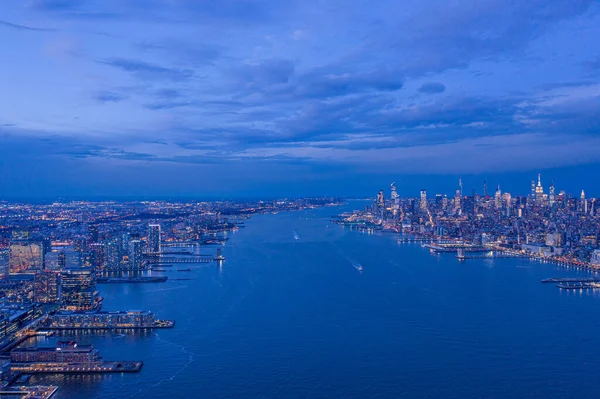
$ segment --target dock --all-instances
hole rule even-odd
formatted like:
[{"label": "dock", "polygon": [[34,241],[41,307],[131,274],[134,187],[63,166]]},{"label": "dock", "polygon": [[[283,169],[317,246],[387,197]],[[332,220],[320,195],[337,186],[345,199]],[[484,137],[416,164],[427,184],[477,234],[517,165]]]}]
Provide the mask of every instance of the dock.
[{"label": "dock", "polygon": [[114,361],[105,361],[100,364],[91,366],[83,366],[79,365],[75,366],[63,365],[54,365],[46,363],[11,363],[11,371],[29,374],[61,374],[65,373],[74,374],[107,373],[139,372],[143,365],[143,361],[124,361],[120,362]]},{"label": "dock", "polygon": [[164,276],[152,277],[141,276],[139,277],[101,277],[97,278],[97,284],[114,284],[135,283],[158,283],[167,281],[168,277]]},{"label": "dock", "polygon": [[558,278],[548,278],[540,280],[541,283],[549,283],[570,284],[593,283],[600,283],[600,277],[574,277]]},{"label": "dock", "polygon": [[12,386],[14,387],[5,388],[0,391],[0,397],[10,397],[24,399],[48,399],[52,397],[56,392],[59,388],[56,386]]}]

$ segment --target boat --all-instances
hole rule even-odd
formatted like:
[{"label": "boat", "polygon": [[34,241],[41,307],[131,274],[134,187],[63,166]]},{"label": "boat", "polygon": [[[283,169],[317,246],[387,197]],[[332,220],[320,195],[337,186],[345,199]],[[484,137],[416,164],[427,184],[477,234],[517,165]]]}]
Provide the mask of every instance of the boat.
[{"label": "boat", "polygon": [[294,239],[296,240],[300,240],[300,238],[298,234],[294,231]]},{"label": "boat", "polygon": [[360,272],[364,271],[363,270],[363,269],[362,265],[358,264],[354,264],[356,265],[352,265]]}]

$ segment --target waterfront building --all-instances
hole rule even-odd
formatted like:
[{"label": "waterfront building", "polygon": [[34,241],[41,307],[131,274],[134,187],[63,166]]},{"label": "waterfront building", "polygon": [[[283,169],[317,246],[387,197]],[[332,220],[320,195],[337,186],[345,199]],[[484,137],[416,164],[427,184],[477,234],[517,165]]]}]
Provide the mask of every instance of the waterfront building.
[{"label": "waterfront building", "polygon": [[85,313],[77,312],[59,312],[50,316],[42,327],[53,329],[114,329],[172,327],[173,321],[160,320],[156,319],[154,314],[149,311],[127,311],[105,312],[94,312]]},{"label": "waterfront building", "polygon": [[100,299],[96,290],[95,279],[91,269],[81,268],[76,269],[68,269],[63,271],[61,275],[61,295],[62,307],[67,310],[80,311],[92,310],[98,308],[100,304]]},{"label": "waterfront building", "polygon": [[104,271],[106,266],[106,249],[104,243],[94,243],[90,245],[90,250],[92,269],[96,271]]},{"label": "waterfront building", "polygon": [[135,270],[139,270],[143,268],[142,241],[138,240],[131,240],[129,244],[129,255],[128,253],[129,267]]},{"label": "waterfront building", "polygon": [[161,252],[161,226],[158,224],[149,224],[148,243],[148,252],[157,254]]},{"label": "waterfront building", "polygon": [[56,271],[44,271],[35,274],[34,291],[34,302],[47,304],[48,303],[58,303],[60,300],[60,273]]},{"label": "waterfront building", "polygon": [[16,338],[18,332],[33,320],[41,315],[41,309],[38,305],[28,304],[2,304],[0,307],[0,346],[5,345]]},{"label": "waterfront building", "polygon": [[115,237],[105,242],[105,270],[118,270],[121,268],[122,254],[122,245],[119,239]]},{"label": "waterfront building", "polygon": [[37,363],[40,368],[46,366],[59,367],[92,368],[102,366],[102,359],[96,349],[91,345],[81,345],[72,341],[59,341],[56,347],[22,347],[14,349],[10,352],[11,363],[17,367],[22,366],[28,363]]},{"label": "waterfront building", "polygon": [[591,264],[596,266],[600,266],[600,249],[595,249],[592,253],[590,261]]}]

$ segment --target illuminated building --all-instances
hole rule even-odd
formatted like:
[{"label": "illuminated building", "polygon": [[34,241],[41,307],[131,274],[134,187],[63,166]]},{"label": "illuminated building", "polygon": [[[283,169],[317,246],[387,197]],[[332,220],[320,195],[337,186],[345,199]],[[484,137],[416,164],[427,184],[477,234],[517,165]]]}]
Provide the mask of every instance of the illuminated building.
[{"label": "illuminated building", "polygon": [[88,232],[90,243],[91,241],[93,243],[98,242],[99,238],[98,226],[96,225],[92,225],[88,224]]},{"label": "illuminated building", "polygon": [[78,238],[74,240],[74,249],[75,251],[80,253],[85,251],[87,247],[86,244],[87,242],[85,238]]},{"label": "illuminated building", "polygon": [[500,186],[499,184],[496,192],[495,195],[495,207],[498,209],[500,209],[501,205],[501,191]]},{"label": "illuminated building", "polygon": [[84,311],[98,308],[100,299],[96,290],[94,275],[90,269],[78,268],[80,269],[68,269],[63,271],[61,275],[61,299],[63,308],[68,310],[79,311]]},{"label": "illuminated building", "polygon": [[454,210],[455,212],[459,212],[462,208],[462,204],[461,202],[462,196],[459,188],[458,190],[456,190],[454,201]]},{"label": "illuminated building", "polygon": [[[161,253],[161,229],[159,224],[151,224],[147,227],[149,227],[148,240],[148,253]],[[383,196],[382,192],[379,193]]]},{"label": "illuminated building", "polygon": [[80,345],[74,342],[68,342],[60,341],[56,347],[23,347],[17,348],[11,351],[11,362],[18,367],[28,363],[38,363],[41,367],[45,364],[54,367],[80,367],[87,368],[96,367],[102,364],[102,359],[92,345]]},{"label": "illuminated building", "polygon": [[380,190],[377,196],[377,205],[380,207],[384,207],[384,194],[383,190]]},{"label": "illuminated building", "polygon": [[60,273],[55,271],[45,271],[35,274],[34,291],[34,302],[39,303],[57,303],[60,299]]},{"label": "illuminated building", "polygon": [[15,339],[17,333],[30,322],[35,318],[41,316],[41,308],[37,305],[28,304],[26,305],[0,305],[0,345],[3,345]]},{"label": "illuminated building", "polygon": [[462,200],[462,208],[463,214],[470,215],[474,215],[475,213],[475,200],[473,196],[464,196]]},{"label": "illuminated building", "polygon": [[122,254],[122,244],[118,238],[114,238],[109,240],[105,242],[105,270],[117,270],[121,268]]},{"label": "illuminated building", "polygon": [[590,262],[594,265],[596,265],[600,266],[600,250],[598,249],[597,249],[592,252],[592,253]]},{"label": "illuminated building", "polygon": [[124,311],[106,312],[102,311],[91,313],[81,313],[65,312],[61,311],[54,314],[49,317],[43,327],[51,329],[105,329],[138,328],[172,327],[172,321],[162,320],[158,320],[152,312],[148,311]]},{"label": "illuminated building", "polygon": [[538,174],[538,180],[537,185],[535,188],[535,198],[538,205],[542,204],[544,196],[543,189],[541,182],[541,174]]},{"label": "illuminated building", "polygon": [[394,181],[391,185],[391,195],[392,207],[393,215],[396,216],[398,212],[399,208],[399,197],[397,193],[397,189]]},{"label": "illuminated building", "polygon": [[427,210],[427,199],[426,190],[424,189],[423,188],[420,192],[420,209],[423,210]]},{"label": "illuminated building", "polygon": [[131,240],[129,244],[129,253],[128,257],[131,270],[132,269],[138,270],[143,268],[142,249],[142,242],[139,240]]},{"label": "illuminated building", "polygon": [[106,266],[106,258],[105,243],[95,243],[90,245],[91,259],[92,268],[96,271],[104,271]]},{"label": "illuminated building", "polygon": [[35,273],[43,270],[43,247],[41,243],[24,241],[13,241],[10,246],[9,263],[9,273]]}]

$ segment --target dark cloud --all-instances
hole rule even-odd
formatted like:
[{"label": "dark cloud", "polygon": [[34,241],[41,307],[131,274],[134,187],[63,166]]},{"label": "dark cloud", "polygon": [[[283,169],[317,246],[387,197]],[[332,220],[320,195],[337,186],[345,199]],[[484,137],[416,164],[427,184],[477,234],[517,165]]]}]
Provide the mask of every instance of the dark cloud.
[{"label": "dark cloud", "polygon": [[28,26],[17,24],[2,20],[0,20],[0,25],[14,29],[26,31],[48,32],[52,32],[55,31],[54,29],[42,28]]},{"label": "dark cloud", "polygon": [[103,103],[112,102],[118,102],[123,100],[127,98],[127,96],[123,94],[115,92],[106,91],[103,91],[92,94],[92,98],[98,101]]},{"label": "dark cloud", "polygon": [[61,11],[76,10],[85,3],[85,0],[36,0],[31,3],[32,7],[38,10],[43,11]]},{"label": "dark cloud", "polygon": [[194,73],[192,69],[188,69],[170,68],[138,60],[132,59],[116,58],[97,62],[118,69],[122,70],[131,74],[138,79],[152,81],[156,80],[161,81],[185,81],[191,79]]},{"label": "dark cloud", "polygon": [[446,88],[444,84],[436,82],[429,82],[422,84],[418,90],[420,93],[429,94],[436,94],[444,92]]}]

